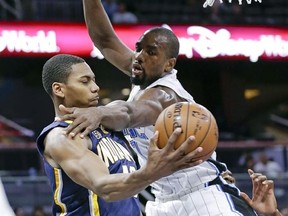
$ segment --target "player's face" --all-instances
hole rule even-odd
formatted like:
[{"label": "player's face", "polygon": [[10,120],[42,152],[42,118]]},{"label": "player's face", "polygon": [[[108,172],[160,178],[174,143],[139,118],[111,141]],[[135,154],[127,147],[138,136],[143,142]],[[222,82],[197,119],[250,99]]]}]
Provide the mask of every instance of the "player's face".
[{"label": "player's face", "polygon": [[135,59],[132,65],[132,71],[131,82],[136,85],[146,86],[150,84],[159,78],[163,76],[165,72],[165,67],[167,66],[169,58],[167,58],[166,51],[168,49],[167,44],[167,37],[159,35],[154,32],[148,32],[142,36],[136,44],[135,55]]},{"label": "player's face", "polygon": [[64,84],[64,89],[63,87],[65,105],[68,107],[90,107],[95,106],[98,104],[99,96],[99,88],[96,83],[95,80],[95,76],[91,69],[90,68],[87,63],[80,63],[72,66],[72,70],[68,78],[67,83]]}]

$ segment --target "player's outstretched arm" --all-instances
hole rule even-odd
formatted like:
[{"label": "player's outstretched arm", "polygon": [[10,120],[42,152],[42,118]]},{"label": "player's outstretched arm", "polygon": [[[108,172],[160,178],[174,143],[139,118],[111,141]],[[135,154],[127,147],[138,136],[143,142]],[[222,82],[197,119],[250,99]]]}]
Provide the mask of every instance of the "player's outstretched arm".
[{"label": "player's outstretched arm", "polygon": [[90,142],[88,137],[82,139],[78,136],[73,139],[62,134],[62,129],[57,128],[50,132],[45,139],[45,155],[48,162],[52,165],[61,167],[70,178],[78,184],[91,190],[99,196],[108,201],[113,201],[128,198],[138,193],[147,187],[150,183],[163,177],[169,175],[178,170],[198,165],[203,161],[195,161],[194,159],[197,154],[202,151],[201,147],[190,153],[186,154],[189,147],[194,141],[194,137],[189,137],[176,151],[174,148],[174,144],[181,132],[180,128],[176,129],[172,135],[171,135],[167,144],[163,149],[159,149],[156,144],[159,135],[156,133],[150,142],[147,164],[141,168],[131,173],[115,174],[110,174],[105,163],[95,154],[87,148],[87,144]]},{"label": "player's outstretched arm", "polygon": [[241,191],[241,195],[246,202],[256,211],[266,216],[281,216],[281,214],[277,208],[277,203],[276,198],[274,192],[274,183],[272,180],[268,180],[266,176],[260,173],[254,173],[254,171],[250,169],[249,168],[248,172],[252,181],[253,186],[252,193],[252,200],[246,193],[242,192]]},{"label": "player's outstretched arm", "polygon": [[104,106],[85,108],[67,108],[62,105],[59,106],[59,109],[63,115],[57,119],[62,121],[69,120],[74,121],[65,129],[66,133],[71,135],[72,137],[80,133],[82,138],[94,129],[98,127],[100,123],[107,128],[115,130],[121,130],[128,127],[141,127],[154,124],[160,113],[168,106],[180,100],[171,89],[165,88],[152,88],[145,91],[137,101],[128,102],[119,100]]}]

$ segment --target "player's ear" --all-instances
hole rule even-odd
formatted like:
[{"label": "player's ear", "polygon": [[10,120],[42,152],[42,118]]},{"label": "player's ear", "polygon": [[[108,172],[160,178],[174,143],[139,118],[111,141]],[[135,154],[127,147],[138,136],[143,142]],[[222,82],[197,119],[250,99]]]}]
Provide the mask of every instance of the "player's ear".
[{"label": "player's ear", "polygon": [[170,58],[167,62],[166,66],[165,67],[165,72],[167,72],[171,71],[174,67],[176,63],[176,58]]},{"label": "player's ear", "polygon": [[63,88],[64,90],[64,85],[63,83],[55,82],[52,84],[52,88],[53,94],[59,97],[64,98],[65,95],[64,94]]}]

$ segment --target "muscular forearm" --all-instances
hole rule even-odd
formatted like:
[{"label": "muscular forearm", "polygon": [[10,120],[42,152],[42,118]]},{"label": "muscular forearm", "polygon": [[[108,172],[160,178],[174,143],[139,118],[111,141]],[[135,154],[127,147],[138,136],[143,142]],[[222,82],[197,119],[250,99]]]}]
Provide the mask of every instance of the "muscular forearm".
[{"label": "muscular forearm", "polygon": [[[136,171],[134,166],[128,167],[128,170],[132,173],[120,173],[110,174],[106,164],[94,153],[84,147],[85,143],[83,139],[77,137],[72,141],[65,143],[61,142],[62,149],[58,151],[62,155],[60,159],[54,152],[54,157],[65,172],[73,181],[82,186],[89,189],[99,196],[108,201],[113,201],[128,198],[138,193],[150,184],[154,180],[163,176],[162,167],[159,172],[152,172],[157,168],[153,167],[147,168],[147,165]],[[158,163],[155,164],[165,164],[167,161],[162,162]],[[165,174],[170,172],[163,172]],[[60,152],[66,152],[64,154]],[[70,147],[67,145],[70,144]]]},{"label": "muscular forearm", "polygon": [[107,201],[115,201],[128,198],[133,196],[137,194],[143,190],[150,184],[153,183],[151,179],[147,178],[147,175],[143,174],[143,170],[138,170],[133,173],[127,174],[119,174],[111,175],[104,177],[102,183],[98,185],[97,194]]},{"label": "muscular forearm", "polygon": [[[108,128],[116,130],[121,130],[128,127],[141,127],[155,124],[157,118],[162,111],[162,107],[158,104],[148,100],[146,101],[132,101],[134,102],[117,101],[117,102],[104,107],[97,107],[102,113],[101,124]],[[116,110],[120,113],[115,116]]]},{"label": "muscular forearm", "polygon": [[[123,129],[129,127],[141,127],[155,124],[156,121],[161,112],[168,106],[180,100],[176,94],[171,90],[163,87],[159,88],[152,88],[147,90],[136,100],[129,102],[123,101],[119,101],[113,102],[106,107],[116,110],[122,108],[123,110],[127,110],[127,114],[129,115],[129,118],[123,119],[119,119],[111,129]],[[109,127],[107,124],[115,119],[112,114],[106,117],[103,117],[101,123],[104,125]]]}]

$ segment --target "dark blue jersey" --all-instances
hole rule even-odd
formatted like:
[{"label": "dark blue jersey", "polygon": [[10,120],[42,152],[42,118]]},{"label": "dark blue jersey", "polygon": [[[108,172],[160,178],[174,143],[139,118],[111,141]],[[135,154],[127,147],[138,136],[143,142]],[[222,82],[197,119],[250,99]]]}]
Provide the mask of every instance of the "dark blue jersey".
[{"label": "dark blue jersey", "polygon": [[[50,185],[53,191],[53,196],[54,200],[53,205],[53,215],[58,216],[67,215],[72,216],[135,216],[140,215],[140,210],[138,198],[133,197],[119,201],[111,202],[106,202],[91,191],[77,184],[71,179],[66,174],[61,168],[54,168],[47,162],[43,156],[44,148],[43,142],[49,131],[56,127],[67,127],[69,123],[63,122],[54,122],[45,127],[37,139],[37,146],[39,152],[43,158],[45,171],[49,180]],[[100,127],[90,133],[89,136],[92,142],[92,151],[100,157],[106,164],[111,174],[116,173],[128,173],[136,170],[136,165],[134,159],[127,149],[125,142],[118,132],[107,131]]]}]

